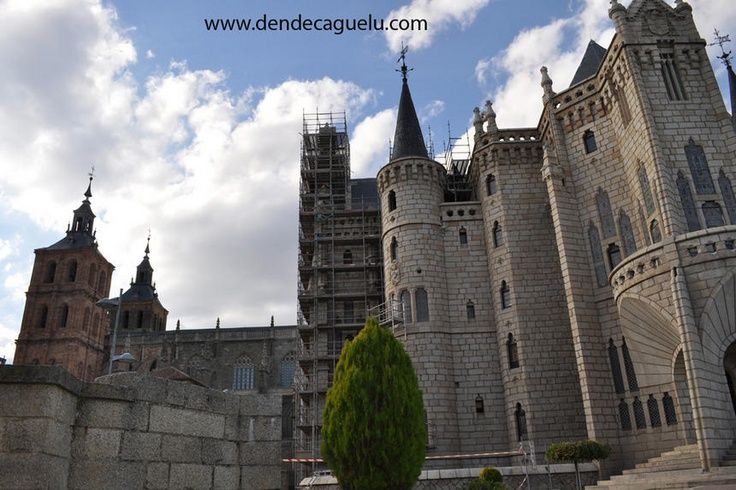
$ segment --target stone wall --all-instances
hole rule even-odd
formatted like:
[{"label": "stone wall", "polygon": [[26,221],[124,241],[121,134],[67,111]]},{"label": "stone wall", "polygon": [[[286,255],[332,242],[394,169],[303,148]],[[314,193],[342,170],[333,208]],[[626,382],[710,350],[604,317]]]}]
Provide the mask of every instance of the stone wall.
[{"label": "stone wall", "polygon": [[58,488],[62,489],[113,488],[230,488],[273,489],[282,488],[281,459],[281,422],[282,396],[278,394],[255,394],[233,395],[180,382],[160,379],[133,373],[120,373],[98,379],[96,383],[85,383],[74,378],[57,365],[0,368],[0,388],[6,400],[0,405],[0,488]]}]

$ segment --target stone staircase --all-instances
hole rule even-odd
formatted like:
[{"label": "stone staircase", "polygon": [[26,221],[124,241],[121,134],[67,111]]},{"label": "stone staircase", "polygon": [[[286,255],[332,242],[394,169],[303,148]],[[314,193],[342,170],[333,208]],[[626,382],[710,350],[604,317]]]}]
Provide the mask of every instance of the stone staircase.
[{"label": "stone staircase", "polygon": [[724,456],[721,463],[721,467],[713,468],[708,474],[701,471],[697,444],[677,447],[673,450],[639,464],[632,469],[624,470],[622,474],[614,476],[609,480],[598,482],[597,486],[587,486],[586,490],[596,489],[619,490],[681,489],[683,488],[736,489],[736,447],[732,447]]}]

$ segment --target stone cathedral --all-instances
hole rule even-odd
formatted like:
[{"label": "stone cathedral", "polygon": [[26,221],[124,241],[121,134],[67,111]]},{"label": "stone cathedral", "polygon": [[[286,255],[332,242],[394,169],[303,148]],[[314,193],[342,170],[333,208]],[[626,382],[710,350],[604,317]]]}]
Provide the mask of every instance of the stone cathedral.
[{"label": "stone cathedral", "polygon": [[[608,49],[591,42],[570,87],[556,89],[551,72],[541,67],[544,109],[535,128],[499,129],[491,103],[474,111],[475,143],[469,160],[441,165],[428,156],[404,72],[392,158],[378,173],[386,301],[399,306],[403,323],[396,330],[412,359],[423,389],[428,422],[430,454],[512,450],[528,440],[539,455],[553,441],[592,438],[613,445],[612,467],[625,468],[680,446],[692,447],[695,462],[705,468],[718,466],[736,438],[736,249],[736,125],[726,108],[688,2],[678,0],[673,7],[660,0],[634,0],[627,8],[613,0],[609,13],[616,33]],[[725,53],[732,98],[736,96],[736,78]]]},{"label": "stone cathedral", "polygon": [[[405,63],[391,158],[374,179],[350,179],[347,125],[329,114],[304,123],[301,158],[298,326],[239,329],[166,330],[167,314],[156,293],[148,247],[124,300],[118,352],[133,352],[143,372],[166,366],[178,367],[203,385],[237,391],[274,388],[284,393],[283,415],[295,457],[318,459],[322,408],[342,346],[373,313],[400,339],[411,357],[424,394],[429,455],[516,451],[520,445],[540,458],[548,444],[564,440],[597,439],[614,447],[607,471],[619,471],[672,450],[693,467],[708,469],[726,464],[736,436],[736,102],[736,79],[728,52],[723,54],[731,90],[731,115],[726,108],[690,6],[686,1],[635,0],[627,7],[613,0],[609,12],[616,34],[607,49],[591,41],[569,88],[555,87],[552,73],[541,67],[543,109],[536,128],[499,128],[491,102],[474,110],[474,146],[468,158],[439,163],[429,155],[410,93]],[[91,380],[103,372],[110,353],[110,333],[98,301],[108,295],[113,267],[96,248],[89,188],[64,239],[49,247],[38,249],[14,364],[61,364],[78,378]]]}]

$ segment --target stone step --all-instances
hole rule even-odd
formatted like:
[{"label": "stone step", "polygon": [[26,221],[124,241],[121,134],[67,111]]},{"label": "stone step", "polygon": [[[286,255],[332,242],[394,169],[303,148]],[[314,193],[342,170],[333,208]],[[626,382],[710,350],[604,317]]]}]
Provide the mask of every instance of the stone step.
[{"label": "stone step", "polygon": [[709,473],[702,473],[699,469],[665,472],[654,474],[628,475],[630,476],[618,475],[607,481],[600,482],[595,486],[586,487],[586,490],[639,490],[692,488],[711,487],[736,488],[736,468],[717,468]]}]

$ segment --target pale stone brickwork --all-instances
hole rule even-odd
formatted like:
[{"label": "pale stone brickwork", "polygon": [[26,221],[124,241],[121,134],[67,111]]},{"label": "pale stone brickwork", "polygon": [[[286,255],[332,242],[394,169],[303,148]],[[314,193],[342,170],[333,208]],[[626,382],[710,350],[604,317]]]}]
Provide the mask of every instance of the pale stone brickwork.
[{"label": "pale stone brickwork", "polygon": [[233,488],[282,489],[281,440],[281,397],[277,395],[232,395],[187,384],[128,373],[115,374],[97,383],[86,383],[73,378],[59,367],[7,367],[0,370],[0,385],[6,398],[0,409],[0,488],[60,488],[67,489],[108,488],[114,489],[133,488],[159,489],[178,488],[224,489]]},{"label": "pale stone brickwork", "polygon": [[[736,203],[731,185],[736,179],[736,138],[689,4],[679,0],[673,6],[659,0],[634,0],[627,8],[614,0],[609,13],[616,33],[601,62],[564,91],[556,94],[550,74],[542,68],[544,109],[537,129],[498,129],[491,104],[475,112],[475,143],[466,175],[473,194],[459,200],[449,190],[457,169],[443,168],[424,156],[406,157],[406,141],[401,141],[403,154],[378,171],[378,188],[381,198],[386,299],[401,303],[403,290],[410,291],[411,315],[397,331],[417,369],[427,409],[431,449],[436,451],[516,449],[519,439],[532,441],[538,454],[554,441],[589,437],[605,441],[615,448],[605,471],[631,466],[680,445],[698,442],[702,467],[715,466],[736,436],[733,382],[736,372]],[[419,290],[427,290],[429,321],[417,319]],[[484,413],[476,413],[475,397],[483,401]],[[396,135],[412,134],[408,126]]]}]

